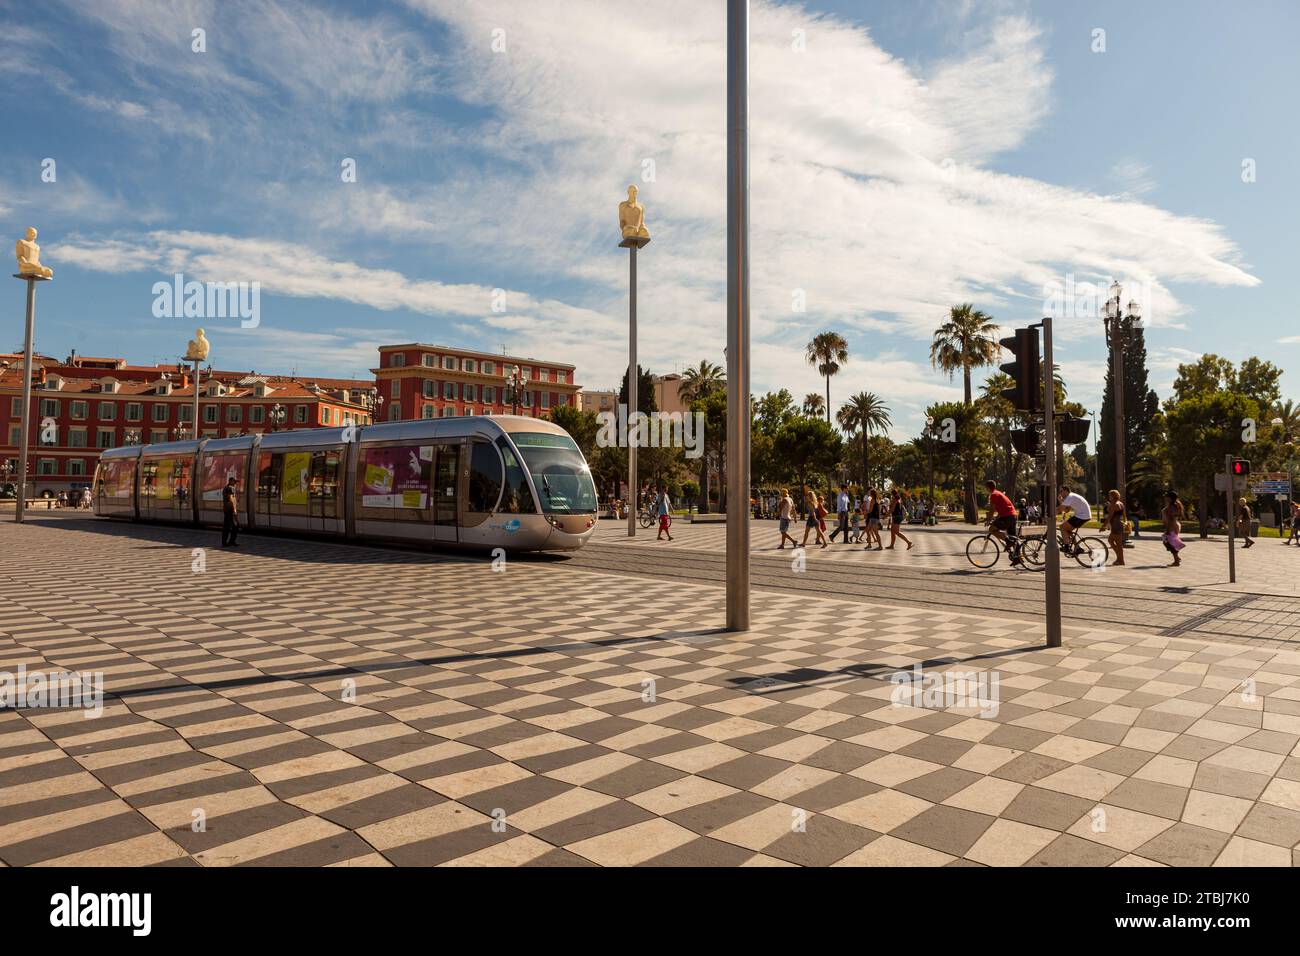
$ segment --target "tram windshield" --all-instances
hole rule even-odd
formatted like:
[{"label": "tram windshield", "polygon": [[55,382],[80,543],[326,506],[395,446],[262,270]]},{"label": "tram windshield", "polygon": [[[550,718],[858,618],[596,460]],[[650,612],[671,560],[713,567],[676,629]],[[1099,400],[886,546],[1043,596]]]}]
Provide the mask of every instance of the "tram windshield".
[{"label": "tram windshield", "polygon": [[510,436],[518,448],[532,476],[543,512],[558,514],[594,513],[597,507],[596,494],[589,468],[576,444],[569,436],[546,433],[514,432]]}]

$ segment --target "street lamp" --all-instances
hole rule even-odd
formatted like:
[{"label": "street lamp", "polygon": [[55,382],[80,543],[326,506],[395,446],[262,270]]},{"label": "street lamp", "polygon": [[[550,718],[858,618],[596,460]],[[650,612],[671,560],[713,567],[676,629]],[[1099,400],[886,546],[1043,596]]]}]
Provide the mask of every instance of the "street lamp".
[{"label": "street lamp", "polygon": [[287,416],[287,410],[284,405],[277,403],[269,410],[269,418],[272,429],[274,433],[278,428],[284,424]]},{"label": "street lamp", "polygon": [[528,378],[518,365],[513,365],[507,377],[507,384],[511,394],[511,400],[514,414],[518,415],[521,402],[521,394],[528,384]]},{"label": "street lamp", "polygon": [[932,416],[927,416],[925,433],[928,439],[929,461],[929,508],[932,516],[935,512],[934,487],[934,445],[933,426],[934,420]]},{"label": "street lamp", "polygon": [[124,441],[126,445],[134,445],[140,443],[141,431],[133,429],[129,429],[124,432]]},{"label": "street lamp", "polygon": [[1127,306],[1127,315],[1122,304],[1122,288],[1118,281],[1113,281],[1109,290],[1110,295],[1103,308],[1103,319],[1107,346],[1110,351],[1112,374],[1112,398],[1114,405],[1114,417],[1115,437],[1114,441],[1116,488],[1119,492],[1121,501],[1127,502],[1126,485],[1124,387],[1124,352],[1128,345],[1135,324],[1142,320],[1138,303],[1131,298]]}]

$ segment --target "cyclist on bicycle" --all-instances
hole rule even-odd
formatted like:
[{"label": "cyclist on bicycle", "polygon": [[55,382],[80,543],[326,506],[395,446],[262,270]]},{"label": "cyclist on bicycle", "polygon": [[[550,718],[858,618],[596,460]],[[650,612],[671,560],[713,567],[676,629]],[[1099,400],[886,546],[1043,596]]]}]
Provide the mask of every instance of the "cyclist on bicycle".
[{"label": "cyclist on bicycle", "polygon": [[986,481],[989,500],[985,523],[990,529],[990,533],[1003,543],[1013,564],[1020,563],[1012,546],[1012,541],[1015,537],[1017,518],[1016,506],[1005,493],[997,489],[997,483],[991,479]]},{"label": "cyclist on bicycle", "polygon": [[1075,548],[1075,539],[1078,529],[1082,528],[1092,517],[1091,506],[1085,498],[1063,484],[1058,491],[1058,515],[1070,514],[1068,518],[1061,524],[1061,536],[1066,552],[1072,554]]}]

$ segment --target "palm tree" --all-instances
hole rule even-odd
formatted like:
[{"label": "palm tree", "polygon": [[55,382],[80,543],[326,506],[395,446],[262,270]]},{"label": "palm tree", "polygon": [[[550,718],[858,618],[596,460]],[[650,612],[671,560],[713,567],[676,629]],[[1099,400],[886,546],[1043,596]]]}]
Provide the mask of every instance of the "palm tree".
[{"label": "palm tree", "polygon": [[1009,401],[1001,393],[1014,387],[1014,382],[1010,375],[999,371],[992,374],[983,383],[980,401],[997,430],[999,441],[1004,444],[1006,453],[1005,468],[1002,481],[1003,489],[1008,495],[1013,494],[1019,456],[1011,442],[1011,429],[1021,421],[1021,417]]},{"label": "palm tree", "polygon": [[[999,348],[995,337],[997,326],[993,319],[968,303],[951,307],[948,320],[935,331],[930,351],[932,367],[943,371],[951,378],[959,368],[963,372],[964,404],[969,407],[972,403],[971,369],[994,364]],[[974,469],[966,467],[964,519],[969,523],[977,523]]]},{"label": "palm tree", "polygon": [[721,367],[703,359],[697,367],[688,368],[683,372],[678,387],[679,398],[688,406],[697,399],[706,397],[713,392],[726,387],[725,372]]},{"label": "palm tree", "polygon": [[[687,368],[682,374],[678,387],[678,396],[689,409],[697,401],[705,399],[716,392],[726,388],[725,374],[722,367],[702,359],[697,367]],[[700,499],[699,511],[703,514],[709,512],[710,492],[710,484],[709,455],[701,455],[700,467],[701,471],[700,486],[703,492]]]},{"label": "palm tree", "polygon": [[883,404],[882,400],[872,392],[859,392],[841,407],[837,415],[838,424],[847,432],[860,432],[862,457],[862,476],[864,485],[870,485],[867,436],[878,431],[882,432],[892,425],[889,408]]},{"label": "palm tree", "polygon": [[848,360],[848,346],[846,340],[839,333],[828,331],[817,334],[806,346],[806,357],[809,364],[815,366],[820,374],[826,378],[826,389],[825,408],[828,424],[831,424],[830,378],[840,370],[842,364]]},{"label": "palm tree", "polygon": [[823,397],[817,393],[808,393],[805,397],[802,408],[805,415],[814,416],[820,415],[825,406]]}]

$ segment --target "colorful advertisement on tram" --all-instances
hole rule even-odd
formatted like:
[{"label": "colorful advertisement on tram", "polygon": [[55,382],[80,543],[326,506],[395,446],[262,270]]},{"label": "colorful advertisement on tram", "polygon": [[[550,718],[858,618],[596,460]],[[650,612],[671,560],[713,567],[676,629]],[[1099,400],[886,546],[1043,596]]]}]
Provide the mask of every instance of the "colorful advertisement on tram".
[{"label": "colorful advertisement on tram", "polygon": [[434,448],[430,445],[404,445],[400,446],[364,448],[361,455],[361,493],[363,506],[377,508],[399,508],[422,509],[427,507]]}]

